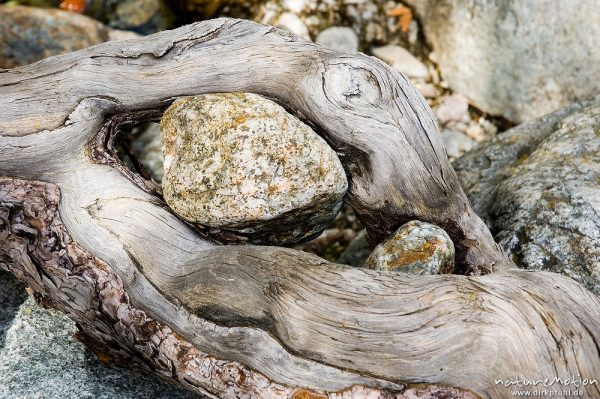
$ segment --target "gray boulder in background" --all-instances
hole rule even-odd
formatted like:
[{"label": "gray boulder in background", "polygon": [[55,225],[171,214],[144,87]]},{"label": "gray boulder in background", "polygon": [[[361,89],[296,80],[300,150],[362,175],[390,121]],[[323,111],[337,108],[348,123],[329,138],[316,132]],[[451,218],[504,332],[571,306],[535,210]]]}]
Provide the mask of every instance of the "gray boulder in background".
[{"label": "gray boulder in background", "polygon": [[466,96],[484,111],[496,115],[501,115],[517,123],[546,114],[572,102],[589,98],[600,93],[600,52],[598,48],[600,37],[600,3],[596,0],[406,0],[413,7],[423,26],[425,37],[434,50],[434,60],[438,63],[445,78],[453,90]]},{"label": "gray boulder in background", "polygon": [[562,273],[573,278],[600,295],[600,96],[593,100],[574,104],[537,120],[516,127],[488,142],[482,144],[453,164],[466,192],[478,214],[486,219],[496,239],[519,266],[530,270],[545,270]]}]

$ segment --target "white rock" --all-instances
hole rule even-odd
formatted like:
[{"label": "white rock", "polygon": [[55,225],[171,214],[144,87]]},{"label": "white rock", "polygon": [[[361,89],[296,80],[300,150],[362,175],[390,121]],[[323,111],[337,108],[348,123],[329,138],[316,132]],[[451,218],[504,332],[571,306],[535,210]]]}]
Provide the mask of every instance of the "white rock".
[{"label": "white rock", "polygon": [[307,27],[301,19],[295,14],[291,12],[283,12],[279,17],[277,21],[275,26],[279,28],[284,29],[297,35],[303,38],[310,40],[310,36],[309,31]]},{"label": "white rock", "polygon": [[330,27],[319,33],[316,39],[316,42],[323,45],[345,53],[354,53],[358,51],[358,37],[352,29],[347,27]]},{"label": "white rock", "polygon": [[142,37],[140,34],[132,31],[115,29],[111,29],[109,30],[108,31],[108,37],[109,41],[127,40],[132,39],[136,39]]},{"label": "white rock", "polygon": [[292,12],[297,14],[302,12],[306,7],[307,5],[307,1],[305,0],[283,0],[282,4],[284,8]]},{"label": "white rock", "polygon": [[419,82],[415,82],[414,85],[424,98],[434,98],[438,96],[439,92],[435,85],[428,83]]},{"label": "white rock", "polygon": [[441,100],[441,104],[434,109],[435,113],[438,119],[439,123],[443,125],[453,121],[456,122],[465,122],[469,120],[468,113],[468,102],[466,98],[458,94],[445,95]]},{"label": "white rock", "polygon": [[443,129],[441,134],[442,139],[446,148],[447,153],[450,158],[457,158],[466,152],[470,150],[476,145],[475,141],[465,134],[454,129]]},{"label": "white rock", "polygon": [[235,94],[213,94],[177,100],[165,113],[161,122],[161,140],[163,147],[165,173],[163,187],[165,200],[174,211],[188,221],[213,228],[237,232],[247,237],[252,243],[289,244],[304,240],[324,230],[340,209],[348,184],[344,170],[334,151],[312,130],[275,103],[256,95],[239,93]]},{"label": "white rock", "polygon": [[465,133],[471,138],[479,142],[484,140],[486,137],[486,132],[483,126],[477,123],[472,123],[466,128]]},{"label": "white rock", "polygon": [[429,72],[427,67],[419,60],[408,51],[402,47],[395,45],[388,45],[372,49],[372,54],[378,58],[391,65],[395,69],[401,72],[411,79],[421,79],[426,80],[429,76]]}]

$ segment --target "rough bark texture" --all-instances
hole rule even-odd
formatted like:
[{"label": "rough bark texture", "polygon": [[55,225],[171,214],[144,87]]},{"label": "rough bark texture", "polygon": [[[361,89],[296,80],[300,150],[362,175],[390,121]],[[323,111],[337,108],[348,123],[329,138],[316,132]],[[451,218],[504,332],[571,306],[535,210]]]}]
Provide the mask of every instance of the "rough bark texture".
[{"label": "rough bark texture", "polygon": [[[510,266],[481,220],[473,212],[449,164],[430,109],[404,78],[373,58],[340,54],[269,27],[222,18],[133,41],[108,43],[0,74],[0,176],[7,176],[0,185],[0,265],[31,285],[42,301],[65,311],[78,322],[96,350],[120,361],[126,359],[187,387],[217,397],[314,398],[465,397],[509,397],[511,388],[495,382],[515,377],[538,379],[579,375],[586,379],[600,376],[600,300],[576,282],[547,272],[504,271],[484,276],[404,276],[331,264],[313,256],[285,248],[216,245],[176,217],[163,203],[157,186],[126,170],[110,151],[121,126],[154,118],[177,96],[214,92],[250,91],[274,99],[315,127],[339,154],[351,181],[349,199],[375,244],[404,222],[415,218],[442,226],[453,239],[463,271],[476,275]],[[597,383],[582,388],[590,397],[600,393]],[[405,389],[413,384],[426,384],[424,389]]]}]

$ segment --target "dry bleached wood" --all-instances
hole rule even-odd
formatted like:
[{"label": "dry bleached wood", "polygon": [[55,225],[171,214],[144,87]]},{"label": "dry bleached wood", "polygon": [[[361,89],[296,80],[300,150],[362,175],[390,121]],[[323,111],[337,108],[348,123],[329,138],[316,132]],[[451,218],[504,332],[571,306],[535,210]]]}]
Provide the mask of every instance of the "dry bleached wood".
[{"label": "dry bleached wood", "polygon": [[[510,267],[481,220],[472,211],[448,162],[430,109],[406,79],[374,59],[362,55],[346,56],[266,26],[222,18],[127,42],[112,42],[0,74],[0,174],[9,177],[0,184],[0,265],[26,281],[49,302],[73,316],[95,347],[119,359],[129,358],[186,387],[221,397],[318,397],[399,397],[405,384],[439,384],[452,387],[455,396],[469,397],[468,389],[484,397],[508,397],[511,389],[495,383],[495,379],[571,377],[592,378],[600,376],[600,300],[574,281],[549,273],[505,271],[477,277],[453,276],[408,277],[330,264],[313,256],[284,248],[214,245],[180,220],[165,206],[152,185],[126,171],[109,150],[120,125],[153,118],[177,96],[214,92],[249,91],[274,99],[315,127],[339,154],[352,182],[348,199],[367,228],[372,242],[378,242],[407,220],[418,219],[441,225],[454,240],[462,270],[475,275]],[[589,396],[600,395],[597,383],[581,387]]]}]

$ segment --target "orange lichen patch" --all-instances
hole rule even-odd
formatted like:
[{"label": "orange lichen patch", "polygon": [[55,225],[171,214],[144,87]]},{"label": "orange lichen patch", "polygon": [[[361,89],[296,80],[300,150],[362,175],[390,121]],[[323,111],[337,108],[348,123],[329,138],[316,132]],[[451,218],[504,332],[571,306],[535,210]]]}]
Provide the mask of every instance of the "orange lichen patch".
[{"label": "orange lichen patch", "polygon": [[291,398],[292,399],[327,399],[327,396],[321,393],[318,393],[304,389],[300,389],[296,391],[295,391]]},{"label": "orange lichen patch", "polygon": [[399,17],[398,24],[402,32],[406,33],[408,30],[413,19],[412,9],[404,6],[398,6],[387,11],[387,15],[391,17]]},{"label": "orange lichen patch", "polygon": [[73,12],[82,13],[85,11],[86,1],[84,0],[65,0],[60,3],[59,7],[64,10]]},{"label": "orange lichen patch", "polygon": [[405,266],[412,264],[416,262],[421,262],[426,263],[433,255],[436,249],[436,246],[429,242],[426,242],[420,249],[420,251],[411,251],[395,252],[393,248],[389,248],[387,252],[392,253],[396,255],[394,259],[389,264],[389,270],[396,270],[400,269]]}]

